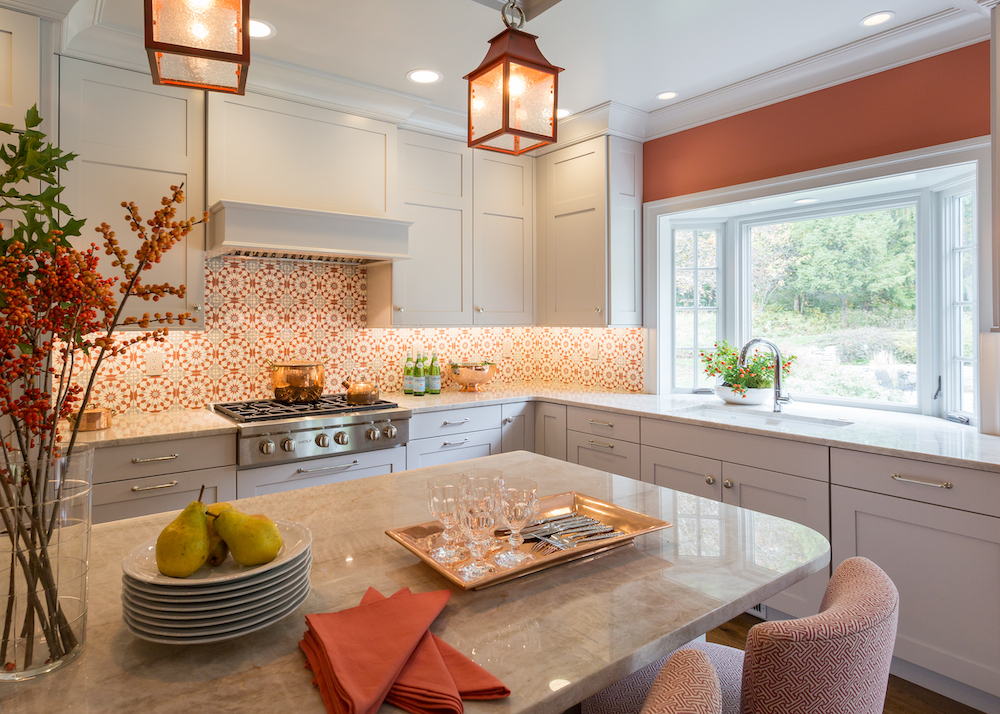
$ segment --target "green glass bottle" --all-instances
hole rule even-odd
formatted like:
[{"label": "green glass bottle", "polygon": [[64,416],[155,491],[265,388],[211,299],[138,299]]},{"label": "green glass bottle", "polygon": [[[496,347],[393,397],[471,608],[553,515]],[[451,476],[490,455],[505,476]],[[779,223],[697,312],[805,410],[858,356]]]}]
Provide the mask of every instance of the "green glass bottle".
[{"label": "green glass bottle", "polygon": [[411,349],[404,367],[403,376],[403,390],[404,394],[413,394],[413,378],[414,368],[413,353]]},{"label": "green glass bottle", "polygon": [[418,355],[414,366],[412,382],[413,396],[424,396],[426,389],[426,381],[423,357],[422,353]]},{"label": "green glass bottle", "polygon": [[438,361],[437,352],[433,353],[426,377],[427,383],[426,388],[427,394],[440,394],[441,390],[441,370]]}]

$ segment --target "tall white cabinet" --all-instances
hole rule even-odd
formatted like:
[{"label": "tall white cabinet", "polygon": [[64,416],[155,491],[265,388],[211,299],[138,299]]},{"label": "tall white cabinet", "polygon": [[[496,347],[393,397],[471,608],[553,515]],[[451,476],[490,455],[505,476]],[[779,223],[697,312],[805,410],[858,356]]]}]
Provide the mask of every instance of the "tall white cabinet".
[{"label": "tall white cabinet", "polygon": [[24,128],[24,115],[32,105],[38,104],[40,95],[39,28],[39,19],[35,16],[0,8],[0,122],[13,124],[15,128]]},{"label": "tall white cabinet", "polygon": [[642,321],[641,298],[641,268],[642,144],[610,136],[596,138],[544,155],[537,163],[539,244],[538,259],[539,295],[538,320],[540,324],[567,326],[639,326]]}]

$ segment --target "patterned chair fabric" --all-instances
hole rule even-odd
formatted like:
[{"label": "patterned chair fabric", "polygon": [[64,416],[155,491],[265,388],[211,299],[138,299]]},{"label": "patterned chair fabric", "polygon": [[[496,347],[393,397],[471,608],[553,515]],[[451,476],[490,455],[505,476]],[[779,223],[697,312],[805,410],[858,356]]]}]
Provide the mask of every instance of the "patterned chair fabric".
[{"label": "patterned chair fabric", "polygon": [[696,649],[682,649],[673,654],[654,680],[640,714],[722,714],[722,695],[719,680],[712,662],[704,652]]}]

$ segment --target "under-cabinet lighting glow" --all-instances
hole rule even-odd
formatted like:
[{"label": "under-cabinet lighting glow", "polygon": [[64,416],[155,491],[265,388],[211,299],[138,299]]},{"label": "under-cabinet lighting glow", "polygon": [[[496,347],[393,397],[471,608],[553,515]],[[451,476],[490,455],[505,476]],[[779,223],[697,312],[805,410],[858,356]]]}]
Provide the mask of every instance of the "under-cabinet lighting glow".
[{"label": "under-cabinet lighting glow", "polygon": [[875,13],[866,17],[861,21],[861,25],[867,27],[872,27],[886,23],[894,17],[894,12],[890,11],[880,11],[882,12]]}]

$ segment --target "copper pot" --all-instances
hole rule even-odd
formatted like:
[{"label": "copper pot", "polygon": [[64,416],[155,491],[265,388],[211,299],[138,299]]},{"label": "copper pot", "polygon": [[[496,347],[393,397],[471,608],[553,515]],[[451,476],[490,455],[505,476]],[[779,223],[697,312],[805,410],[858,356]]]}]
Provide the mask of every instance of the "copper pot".
[{"label": "copper pot", "polygon": [[281,403],[288,404],[314,402],[318,401],[323,393],[324,383],[324,363],[319,362],[295,361],[271,363],[271,380],[274,391],[274,399]]},{"label": "copper pot", "polygon": [[368,379],[366,374],[362,369],[355,377],[350,380],[342,382],[342,386],[347,390],[346,397],[347,404],[358,405],[365,405],[377,403],[379,399],[379,392],[378,388],[374,382]]},{"label": "copper pot", "polygon": [[94,431],[107,429],[112,426],[112,417],[117,413],[116,410],[100,407],[90,404],[80,412],[71,414],[67,418],[69,422],[74,426],[79,419],[80,424],[79,431]]}]

